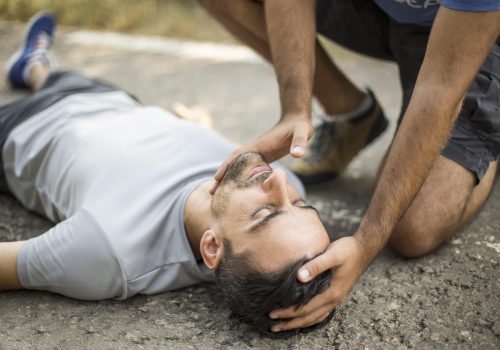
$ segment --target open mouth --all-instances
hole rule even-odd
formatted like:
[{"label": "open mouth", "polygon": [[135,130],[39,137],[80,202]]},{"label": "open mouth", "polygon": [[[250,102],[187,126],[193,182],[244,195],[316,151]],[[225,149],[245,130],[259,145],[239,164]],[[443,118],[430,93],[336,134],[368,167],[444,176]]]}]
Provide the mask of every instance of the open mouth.
[{"label": "open mouth", "polygon": [[259,166],[255,168],[251,171],[249,176],[248,179],[249,180],[260,174],[264,172],[271,172],[272,170],[272,168],[268,165],[267,164],[265,165]]}]

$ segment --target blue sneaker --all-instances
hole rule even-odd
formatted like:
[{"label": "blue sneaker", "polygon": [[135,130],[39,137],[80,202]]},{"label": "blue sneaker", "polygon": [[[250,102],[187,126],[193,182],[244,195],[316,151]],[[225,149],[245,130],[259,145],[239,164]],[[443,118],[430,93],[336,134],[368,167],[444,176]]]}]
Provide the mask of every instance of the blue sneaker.
[{"label": "blue sneaker", "polygon": [[56,24],[54,15],[50,12],[38,12],[29,22],[26,32],[24,41],[21,47],[9,60],[6,66],[7,77],[12,86],[28,88],[27,79],[30,66],[36,62],[48,62],[48,52],[52,45],[53,37]]}]

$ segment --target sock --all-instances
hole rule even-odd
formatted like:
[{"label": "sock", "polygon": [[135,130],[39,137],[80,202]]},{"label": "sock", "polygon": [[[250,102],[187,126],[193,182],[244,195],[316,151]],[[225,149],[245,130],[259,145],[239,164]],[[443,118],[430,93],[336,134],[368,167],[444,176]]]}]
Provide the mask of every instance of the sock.
[{"label": "sock", "polygon": [[320,117],[323,122],[331,123],[332,122],[344,121],[352,119],[357,117],[367,112],[372,107],[375,102],[370,93],[366,93],[365,97],[361,103],[352,111],[348,113],[343,114],[329,115],[323,115]]}]

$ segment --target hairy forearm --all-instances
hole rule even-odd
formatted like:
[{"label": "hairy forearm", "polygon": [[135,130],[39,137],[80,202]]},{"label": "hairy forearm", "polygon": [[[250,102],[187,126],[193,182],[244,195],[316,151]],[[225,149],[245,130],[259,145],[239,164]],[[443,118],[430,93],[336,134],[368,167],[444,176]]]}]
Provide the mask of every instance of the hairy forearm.
[{"label": "hairy forearm", "polygon": [[359,239],[366,248],[368,263],[374,258],[387,242],[392,232],[422,185],[445,143],[459,111],[463,96],[474,78],[500,31],[500,22],[499,11],[487,13],[466,13],[441,8],[434,24],[429,41],[426,55],[419,74],[411,100],[390,150],[372,199],[366,214],[355,237]]},{"label": "hairy forearm", "polygon": [[[415,101],[422,101],[420,105],[408,109],[405,118],[395,138],[368,209],[356,234],[366,248],[368,263],[375,258],[387,242],[392,232],[425,180],[433,164],[439,155],[442,148],[446,142],[458,110],[451,105],[439,106],[429,102],[434,97],[428,95],[420,97],[414,95]],[[430,104],[425,108],[425,102]]]},{"label": "hairy forearm", "polygon": [[310,118],[311,101],[315,59],[314,55],[315,41],[315,0],[274,0],[264,2],[267,28],[273,63],[277,75],[283,116],[290,115],[304,115]]}]

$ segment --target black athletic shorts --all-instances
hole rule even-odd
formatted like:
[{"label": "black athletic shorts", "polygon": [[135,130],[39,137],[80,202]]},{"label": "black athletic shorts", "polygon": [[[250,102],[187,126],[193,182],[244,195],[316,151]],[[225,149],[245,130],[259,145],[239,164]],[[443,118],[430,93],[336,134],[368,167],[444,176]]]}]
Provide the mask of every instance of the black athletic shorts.
[{"label": "black athletic shorts", "polygon": [[[398,124],[400,123],[411,97],[417,76],[424,57],[431,27],[396,23],[372,1],[318,0],[316,9],[317,31],[333,41],[353,51],[377,58],[394,61],[398,65],[403,97],[403,102]],[[500,47],[497,42],[490,52],[465,97],[463,105],[449,140],[442,152],[443,156],[454,161],[474,173],[479,181],[488,169],[490,162],[496,160],[500,153]]]},{"label": "black athletic shorts", "polygon": [[11,131],[17,126],[28,119],[66,97],[78,93],[92,93],[99,92],[116,91],[117,88],[98,80],[90,79],[73,72],[63,71],[51,73],[41,89],[34,94],[0,107],[0,191],[8,192],[3,167],[3,147]]}]

